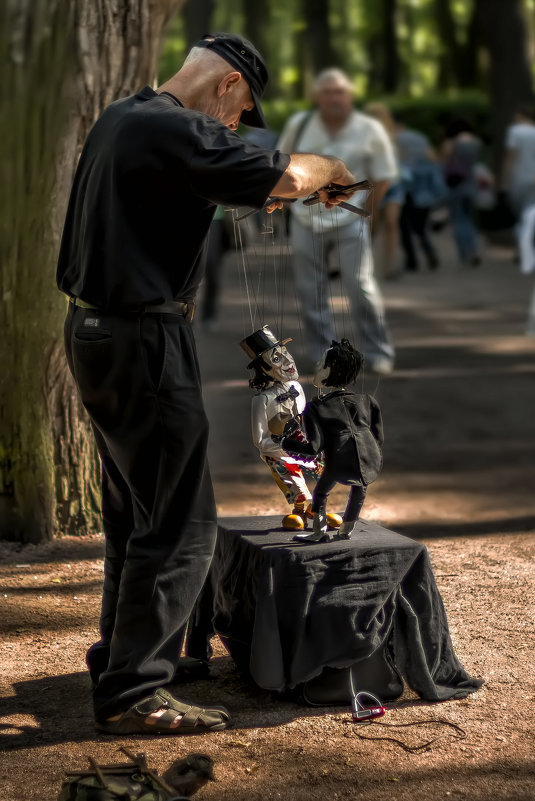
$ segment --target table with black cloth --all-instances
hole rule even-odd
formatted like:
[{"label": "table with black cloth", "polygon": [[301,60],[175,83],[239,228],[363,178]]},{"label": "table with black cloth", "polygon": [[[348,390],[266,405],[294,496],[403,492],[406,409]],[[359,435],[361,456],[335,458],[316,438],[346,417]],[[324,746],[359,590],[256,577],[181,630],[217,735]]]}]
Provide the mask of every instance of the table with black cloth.
[{"label": "table with black cloth", "polygon": [[437,701],[463,697],[480,688],[482,681],[469,676],[455,655],[449,632],[447,618],[425,545],[365,520],[359,520],[350,540],[332,539],[329,543],[307,544],[292,542],[293,532],[280,529],[280,517],[221,518],[209,580],[190,622],[187,651],[191,657],[206,658],[206,644],[211,633],[218,633],[235,659],[260,688],[280,692],[295,688],[319,675],[326,668],[346,668],[370,657],[387,644],[397,670],[422,699]]}]

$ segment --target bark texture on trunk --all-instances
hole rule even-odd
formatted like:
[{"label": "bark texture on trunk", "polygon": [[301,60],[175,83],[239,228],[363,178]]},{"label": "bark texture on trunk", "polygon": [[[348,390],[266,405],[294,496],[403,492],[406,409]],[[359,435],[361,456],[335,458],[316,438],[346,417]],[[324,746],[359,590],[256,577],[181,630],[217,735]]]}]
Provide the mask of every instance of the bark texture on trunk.
[{"label": "bark texture on trunk", "polygon": [[533,88],[528,43],[528,35],[525,6],[522,0],[509,0],[505,3],[501,0],[477,0],[478,18],[484,46],[489,50],[489,72],[491,120],[494,144],[493,157],[495,174],[499,175],[503,159],[505,130],[512,121],[515,110],[522,104],[531,104],[533,100]]},{"label": "bark texture on trunk", "polygon": [[171,13],[181,5],[181,0],[6,0],[0,10],[0,55],[6,67],[0,90],[0,175],[3,187],[0,205],[0,536],[34,542],[62,533],[81,534],[99,529],[99,466],[88,421],[80,405],[63,355],[62,328],[67,302],[55,286],[55,263],[69,191],[79,151],[87,132],[107,104],[153,81],[162,32]]}]

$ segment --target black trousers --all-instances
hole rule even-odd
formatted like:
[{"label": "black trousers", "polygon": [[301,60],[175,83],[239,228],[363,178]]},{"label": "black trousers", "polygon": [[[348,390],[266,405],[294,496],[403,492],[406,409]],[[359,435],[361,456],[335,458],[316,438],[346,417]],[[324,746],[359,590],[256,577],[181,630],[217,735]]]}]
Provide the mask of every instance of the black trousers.
[{"label": "black trousers", "polygon": [[367,488],[361,481],[357,480],[350,483],[346,480],[342,480],[335,474],[330,472],[327,465],[314,488],[312,510],[314,512],[325,513],[328,496],[337,483],[351,486],[347,505],[343,517],[344,522],[354,522],[358,519],[365,500]]},{"label": "black trousers", "polygon": [[207,575],[213,553],[216,534],[215,504],[206,458],[208,425],[202,402],[199,371],[191,325],[181,316],[172,314],[110,315],[70,305],[65,325],[65,345],[68,362],[83,403],[90,417],[102,463],[102,515],[106,541],[104,581],[99,643],[89,650],[88,663],[96,686],[94,693],[95,716],[104,719],[129,707],[137,699],[170,682],[175,672],[187,622]]},{"label": "black trousers", "polygon": [[438,258],[430,238],[427,223],[431,208],[415,206],[410,195],[407,195],[400,217],[400,228],[402,245],[405,252],[406,261],[405,266],[407,270],[413,271],[418,269],[418,259],[414,243],[414,236],[418,238],[430,269],[438,267]]}]

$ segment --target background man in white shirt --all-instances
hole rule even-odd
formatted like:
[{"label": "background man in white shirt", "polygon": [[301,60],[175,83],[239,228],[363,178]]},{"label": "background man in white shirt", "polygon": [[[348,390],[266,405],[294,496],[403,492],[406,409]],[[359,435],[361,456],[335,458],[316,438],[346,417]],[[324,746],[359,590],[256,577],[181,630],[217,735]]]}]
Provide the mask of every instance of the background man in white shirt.
[{"label": "background man in white shirt", "polygon": [[535,126],[532,109],[524,107],[517,110],[514,121],[506,131],[506,153],[504,165],[504,178],[503,183],[514,211],[520,216],[527,207],[535,204]]},{"label": "background man in white shirt", "polygon": [[[391,373],[393,367],[394,351],[385,322],[383,302],[375,277],[370,237],[369,222],[347,210],[327,211],[317,206],[308,207],[298,200],[291,207],[290,237],[293,250],[293,269],[297,293],[302,306],[309,358],[315,363],[336,336],[329,306],[328,269],[329,255],[337,259],[343,291],[350,304],[355,343],[364,354],[366,369],[379,374]],[[398,174],[393,146],[383,126],[377,121],[354,109],[352,88],[349,78],[340,70],[333,68],[320,73],[314,84],[314,100],[317,108],[312,112],[300,112],[290,117],[283,131],[277,147],[284,152],[306,152],[342,158],[359,181],[367,179],[374,183],[374,190],[368,199],[364,193],[356,193],[349,202],[355,205],[370,204],[370,210],[377,209],[389,184]]]}]

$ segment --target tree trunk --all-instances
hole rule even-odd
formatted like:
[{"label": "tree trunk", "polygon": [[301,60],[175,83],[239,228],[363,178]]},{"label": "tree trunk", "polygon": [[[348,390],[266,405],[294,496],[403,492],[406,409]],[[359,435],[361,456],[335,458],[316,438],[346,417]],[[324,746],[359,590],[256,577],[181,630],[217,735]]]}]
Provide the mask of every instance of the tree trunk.
[{"label": "tree trunk", "polygon": [[332,45],[332,41],[329,17],[329,0],[302,0],[301,13],[305,21],[305,29],[302,33],[300,49],[303,60],[303,75],[305,87],[308,91],[316,74],[325,68],[337,65],[337,60]]},{"label": "tree trunk", "polygon": [[464,41],[461,41],[452,9],[452,0],[435,0],[436,24],[439,38],[441,42],[441,49],[439,62],[438,89],[446,90],[452,87],[463,88],[472,88],[478,85],[478,60],[480,44],[479,29],[477,21],[477,5],[473,3]]},{"label": "tree trunk", "polygon": [[458,83],[460,88],[482,88],[482,78],[480,65],[481,45],[481,33],[478,18],[477,4],[474,2],[472,6],[472,10],[468,24],[466,34],[466,39],[460,50],[460,58],[458,68]]},{"label": "tree trunk", "polygon": [[[267,58],[270,51],[269,40],[271,13],[271,0],[255,0],[255,3],[250,0],[242,0],[242,11],[244,18],[244,34],[258,49],[267,62],[272,60]],[[266,99],[277,95],[277,82],[275,74],[270,69],[270,78],[264,95]]]},{"label": "tree trunk", "polygon": [[384,19],[382,13],[383,9],[377,2],[377,0],[365,0],[364,11],[364,17],[366,21],[364,32],[364,37],[367,60],[367,93],[373,94],[382,92],[384,72],[384,50],[385,38],[383,33],[384,27]]},{"label": "tree trunk", "polygon": [[55,533],[84,533],[100,529],[98,462],[90,430],[66,367],[62,341],[62,326],[67,303],[55,286],[55,261],[69,191],[80,146],[93,123],[107,104],[151,81],[155,74],[161,34],[171,12],[179,7],[181,0],[5,0],[0,11],[0,55],[5,68],[0,90],[1,127],[0,148],[1,193],[0,218],[0,536],[33,542],[49,538]]},{"label": "tree trunk", "polygon": [[500,173],[504,151],[504,140],[506,128],[512,121],[515,110],[520,104],[533,102],[532,80],[528,47],[528,33],[523,0],[510,0],[506,3],[501,0],[477,0],[478,19],[482,35],[482,40],[489,53],[489,72],[491,120],[494,145],[494,167],[496,174]]},{"label": "tree trunk", "polygon": [[457,30],[454,17],[452,11],[450,0],[435,0],[435,7],[436,21],[441,47],[439,58],[439,64],[438,87],[443,90],[450,88],[458,85],[457,74],[457,70],[461,60],[461,55],[457,35]]},{"label": "tree trunk", "polygon": [[383,90],[387,93],[393,93],[397,91],[399,83],[400,67],[400,59],[398,47],[397,26],[397,19],[398,13],[397,0],[383,0],[383,17],[384,21],[383,34]]},{"label": "tree trunk", "polygon": [[212,32],[212,21],[215,5],[215,0],[191,0],[186,5],[184,9],[183,15],[186,37],[186,43],[188,51],[204,34]]}]

